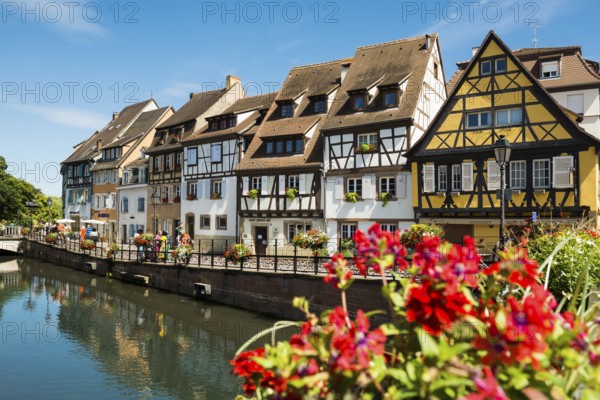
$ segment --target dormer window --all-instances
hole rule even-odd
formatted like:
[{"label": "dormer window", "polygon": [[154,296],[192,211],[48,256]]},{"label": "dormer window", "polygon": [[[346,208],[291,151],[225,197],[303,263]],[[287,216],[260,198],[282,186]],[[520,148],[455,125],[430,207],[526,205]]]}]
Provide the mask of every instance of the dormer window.
[{"label": "dormer window", "polygon": [[366,95],[362,94],[358,94],[360,95],[355,95],[353,98],[353,107],[354,111],[364,111],[366,108]]},{"label": "dormer window", "polygon": [[313,101],[313,110],[314,114],[323,114],[327,112],[327,102],[325,98],[318,98]]},{"label": "dormer window", "polygon": [[290,137],[286,138],[271,139],[265,142],[265,151],[267,155],[282,155],[299,154],[303,153],[304,149],[304,142],[303,138],[299,137]]},{"label": "dormer window", "polygon": [[291,103],[284,103],[280,105],[280,114],[281,118],[289,118],[293,117],[293,104]]},{"label": "dormer window", "polygon": [[221,119],[219,122],[219,129],[226,129],[227,127],[227,119]]},{"label": "dormer window", "polygon": [[397,90],[388,90],[383,92],[383,99],[384,107],[394,107],[398,105],[398,95]]},{"label": "dormer window", "polygon": [[546,61],[542,62],[541,67],[541,79],[554,78],[559,77],[559,64],[558,60],[554,60],[552,61]]},{"label": "dormer window", "polygon": [[216,120],[211,120],[209,123],[209,130],[211,131],[218,130],[218,121]]}]

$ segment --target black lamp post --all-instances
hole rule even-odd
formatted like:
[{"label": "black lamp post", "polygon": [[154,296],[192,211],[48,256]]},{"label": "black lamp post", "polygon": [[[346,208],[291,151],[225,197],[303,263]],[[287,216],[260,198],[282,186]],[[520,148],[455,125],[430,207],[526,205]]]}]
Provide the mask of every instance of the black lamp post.
[{"label": "black lamp post", "polygon": [[52,215],[51,208],[53,202],[51,198],[49,196],[47,200],[48,212],[48,220],[50,220]]},{"label": "black lamp post", "polygon": [[31,226],[30,234],[33,235],[33,223],[32,210],[33,208],[37,208],[39,207],[39,203],[35,202],[25,202],[25,206],[29,209],[30,216],[30,220]]},{"label": "black lamp post", "polygon": [[157,231],[156,209],[156,205],[160,202],[160,196],[156,188],[155,188],[151,197],[151,201],[153,206],[153,214],[154,212],[153,219],[153,227],[154,229],[153,234],[156,235]]},{"label": "black lamp post", "polygon": [[499,250],[505,250],[505,189],[506,184],[505,173],[506,166],[510,160],[512,148],[510,144],[502,134],[493,146],[495,159],[500,168],[501,176],[500,194],[501,200],[500,229],[500,246]]}]

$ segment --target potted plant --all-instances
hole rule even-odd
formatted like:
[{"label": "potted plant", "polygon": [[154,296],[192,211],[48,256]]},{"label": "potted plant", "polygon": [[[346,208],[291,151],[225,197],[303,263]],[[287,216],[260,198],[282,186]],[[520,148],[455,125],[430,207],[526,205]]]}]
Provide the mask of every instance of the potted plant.
[{"label": "potted plant", "polygon": [[21,235],[26,236],[30,234],[31,233],[31,229],[27,227],[23,227],[22,229],[21,227]]},{"label": "potted plant", "polygon": [[109,258],[114,259],[115,254],[120,250],[120,248],[117,243],[112,243],[108,246],[106,256]]},{"label": "potted plant", "polygon": [[312,229],[306,232],[302,232],[295,235],[292,241],[295,246],[305,249],[310,249],[313,253],[313,255],[317,255],[318,251],[325,248],[328,241],[328,237],[325,232],[318,229]]},{"label": "potted plant", "polygon": [[90,239],[87,239],[80,242],[80,249],[84,250],[88,250],[88,251],[92,250],[96,247],[94,241]]},{"label": "potted plant", "polygon": [[345,200],[348,202],[355,203],[359,200],[360,196],[355,192],[348,192],[345,197]]},{"label": "potted plant", "polygon": [[227,250],[224,254],[225,259],[229,262],[234,264],[238,264],[243,262],[252,254],[251,250],[244,245],[240,243],[241,244],[235,244],[231,246],[229,250]]},{"label": "potted plant", "polygon": [[180,245],[174,250],[173,250],[171,254],[176,263],[180,262],[184,264],[186,266],[188,265],[193,253],[193,249],[192,246],[188,245]]},{"label": "potted plant", "polygon": [[386,192],[382,192],[380,195],[380,199],[382,202],[382,206],[385,207],[391,199],[391,197],[390,193]]},{"label": "potted plant", "polygon": [[363,143],[364,144],[361,144],[355,148],[355,152],[361,154],[372,153],[376,151],[376,147],[374,146],[376,145]]},{"label": "potted plant", "polygon": [[213,192],[211,195],[211,200],[216,200],[221,199],[221,195],[217,192]]},{"label": "potted plant", "polygon": [[190,201],[198,199],[196,198],[198,197],[194,194],[188,194],[187,196],[187,200]]},{"label": "potted plant", "polygon": [[174,203],[179,203],[181,202],[181,198],[180,196],[176,196],[174,199]]},{"label": "potted plant", "polygon": [[46,235],[45,241],[48,243],[53,244],[57,242],[59,238],[59,237],[57,233],[50,233]]},{"label": "potted plant", "polygon": [[258,198],[260,194],[260,190],[258,189],[251,189],[250,191],[249,189],[248,196],[252,199],[256,199]]},{"label": "potted plant", "polygon": [[296,198],[298,194],[298,190],[294,188],[288,188],[286,191],[286,197],[291,201],[292,201]]}]

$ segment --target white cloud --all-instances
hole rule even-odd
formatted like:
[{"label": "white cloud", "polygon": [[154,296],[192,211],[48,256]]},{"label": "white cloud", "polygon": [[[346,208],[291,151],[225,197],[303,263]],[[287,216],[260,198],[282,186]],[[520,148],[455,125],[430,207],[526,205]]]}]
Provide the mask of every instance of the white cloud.
[{"label": "white cloud", "polygon": [[73,107],[58,107],[36,106],[21,104],[10,104],[6,105],[17,111],[37,116],[51,122],[70,127],[81,128],[88,131],[94,131],[105,125],[108,119],[106,115]]}]

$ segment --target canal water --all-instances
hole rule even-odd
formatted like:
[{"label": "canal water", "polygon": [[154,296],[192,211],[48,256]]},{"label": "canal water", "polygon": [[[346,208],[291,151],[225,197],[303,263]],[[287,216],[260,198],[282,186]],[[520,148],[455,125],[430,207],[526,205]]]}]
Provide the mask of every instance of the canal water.
[{"label": "canal water", "polygon": [[258,332],[271,326],[275,321],[265,316],[129,284],[33,260],[20,260],[0,257],[0,399],[205,399],[209,400],[232,399],[240,392],[240,382],[230,374],[230,360],[241,345]]}]

